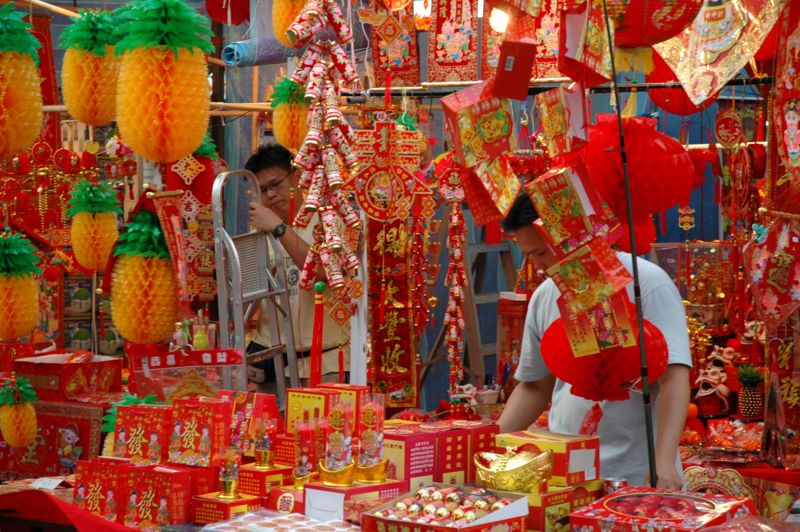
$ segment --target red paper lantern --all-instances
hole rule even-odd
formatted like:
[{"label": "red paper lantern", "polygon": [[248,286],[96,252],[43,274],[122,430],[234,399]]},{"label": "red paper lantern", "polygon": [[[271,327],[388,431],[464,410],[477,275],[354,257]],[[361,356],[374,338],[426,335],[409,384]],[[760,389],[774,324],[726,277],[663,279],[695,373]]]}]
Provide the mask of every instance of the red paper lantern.
[{"label": "red paper lantern", "polygon": [[609,0],[608,5],[609,13],[615,24],[615,44],[619,47],[626,48],[647,46],[664,41],[679,34],[686,27],[693,22],[703,4],[703,0]]},{"label": "red paper lantern", "polygon": [[[610,400],[625,400],[629,398],[630,384],[635,382],[640,376],[640,357],[638,345],[633,347],[608,349],[594,355],[575,357],[564,329],[562,318],[558,318],[546,331],[541,341],[541,352],[545,363],[553,375],[572,386],[571,391],[574,395],[595,401]],[[646,354],[650,382],[656,381],[667,366],[668,352],[666,341],[662,333],[653,323],[644,320]]]},{"label": "red paper lantern", "polygon": [[223,24],[238,25],[250,19],[250,5],[249,1],[243,0],[206,0],[206,6],[209,16],[215,21]]},{"label": "red paper lantern", "polygon": [[[690,191],[694,178],[694,164],[686,149],[676,140],[656,130],[656,120],[642,117],[624,118],[624,127],[628,172],[632,197],[634,220],[642,220],[651,214],[665,211],[682,201]],[[590,128],[585,158],[590,178],[601,197],[607,202],[614,213],[623,221],[627,220],[625,192],[619,145],[619,133],[616,115],[598,115],[596,124]]]},{"label": "red paper lantern", "polygon": [[634,229],[636,241],[636,249],[634,254],[630,241],[629,225],[622,223],[622,236],[617,245],[624,251],[640,256],[649,252],[653,243],[657,241],[656,228],[651,216],[648,216],[634,222]]},{"label": "red paper lantern", "polygon": [[[648,95],[655,105],[667,112],[674,114],[683,116],[692,114],[701,111],[711,105],[716,97],[709,98],[699,106],[693,104],[682,87],[671,89],[648,89]],[[666,62],[657,53],[653,53],[653,70],[644,77],[648,83],[661,82],[677,82],[678,78]]]}]

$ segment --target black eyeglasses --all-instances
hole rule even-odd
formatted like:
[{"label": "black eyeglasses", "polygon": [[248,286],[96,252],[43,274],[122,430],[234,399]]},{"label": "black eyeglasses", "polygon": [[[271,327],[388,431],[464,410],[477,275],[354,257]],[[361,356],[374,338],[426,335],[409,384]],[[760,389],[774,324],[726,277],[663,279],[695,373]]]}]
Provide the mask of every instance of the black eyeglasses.
[{"label": "black eyeglasses", "polygon": [[271,191],[276,192],[281,189],[283,185],[292,173],[288,173],[282,178],[268,185],[261,186],[261,194],[267,194]]}]

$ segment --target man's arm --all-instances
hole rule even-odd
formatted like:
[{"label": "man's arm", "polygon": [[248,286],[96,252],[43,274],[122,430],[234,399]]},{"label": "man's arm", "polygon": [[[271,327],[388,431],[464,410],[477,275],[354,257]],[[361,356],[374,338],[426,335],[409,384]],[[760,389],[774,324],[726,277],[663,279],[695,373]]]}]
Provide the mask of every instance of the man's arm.
[{"label": "man's arm", "polygon": [[[659,404],[657,420],[658,430],[655,452],[656,458],[657,486],[672,489],[682,489],[682,479],[676,468],[676,459],[679,449],[680,438],[684,428],[690,398],[689,367],[682,364],[669,364],[659,379]],[[649,478],[645,481],[649,484]]]},{"label": "man's arm", "polygon": [[508,400],[498,421],[501,433],[513,432],[527,429],[541,414],[547,407],[551,400],[553,388],[555,383],[555,378],[551,375],[540,380],[527,382],[520,382],[515,388]]},{"label": "man's arm", "polygon": [[[302,269],[306,261],[311,246],[303,240],[291,227],[287,227],[286,233],[278,239],[286,252],[290,257],[298,269]],[[259,230],[269,233],[273,232],[277,226],[285,222],[275,212],[268,208],[254,202],[249,204],[250,221]]]}]

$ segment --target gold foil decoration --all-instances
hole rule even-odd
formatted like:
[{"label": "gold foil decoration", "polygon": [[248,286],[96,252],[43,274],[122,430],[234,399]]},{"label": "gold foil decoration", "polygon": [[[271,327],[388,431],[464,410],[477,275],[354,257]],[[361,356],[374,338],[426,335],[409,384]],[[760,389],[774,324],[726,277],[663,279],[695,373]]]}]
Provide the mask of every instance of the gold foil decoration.
[{"label": "gold foil decoration", "polygon": [[714,95],[742,69],[758,50],[777,19],[787,0],[706,0],[694,21],[680,35],[652,46],[674,71],[690,99],[696,106]]},{"label": "gold foil decoration", "polygon": [[528,493],[537,493],[540,486],[550,478],[552,471],[552,451],[549,450],[540,454],[525,450],[518,451],[514,448],[507,448],[506,453],[502,454],[487,452],[476,453],[473,459],[476,466],[477,478],[482,485],[491,489]]}]

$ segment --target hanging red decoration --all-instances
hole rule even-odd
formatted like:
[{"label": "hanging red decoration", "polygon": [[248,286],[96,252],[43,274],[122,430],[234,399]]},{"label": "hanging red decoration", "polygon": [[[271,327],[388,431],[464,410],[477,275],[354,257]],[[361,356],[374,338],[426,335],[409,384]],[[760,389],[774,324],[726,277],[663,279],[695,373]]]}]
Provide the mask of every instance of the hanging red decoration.
[{"label": "hanging red decoration", "polygon": [[209,15],[213,20],[222,24],[237,25],[249,20],[250,16],[250,3],[245,0],[206,0],[206,7]]},{"label": "hanging red decoration", "polygon": [[[595,401],[610,400],[628,400],[630,387],[635,385],[640,376],[640,358],[638,344],[632,347],[606,349],[594,355],[578,357],[574,355],[565,331],[562,318],[558,318],[546,331],[541,341],[541,353],[548,368],[554,376],[570,384],[574,395]],[[650,382],[655,382],[666,367],[668,355],[666,340],[660,330],[653,324],[645,319],[644,324],[646,353]]]},{"label": "hanging red decoration", "polygon": [[655,225],[651,216],[649,215],[645,217],[634,221],[634,229],[636,241],[636,249],[634,254],[630,241],[629,234],[629,228],[627,224],[623,224],[620,233],[622,235],[618,244],[621,250],[640,256],[647,253],[651,250],[651,245],[655,242],[657,238]]},{"label": "hanging red decoration", "polygon": [[[696,113],[710,106],[716,98],[711,97],[698,106],[693,104],[682,87],[667,89],[649,89],[647,94],[654,104],[668,113],[684,116]],[[663,82],[677,82],[678,78],[669,66],[659,55],[654,53],[652,57],[653,61],[653,70],[647,74],[645,78],[647,83]]]},{"label": "hanging red decoration", "polygon": [[615,45],[622,48],[644,47],[664,41],[678,34],[693,21],[703,4],[703,0],[608,0],[608,6],[609,14],[615,25]]},{"label": "hanging red decoration", "polygon": [[[632,197],[634,220],[639,220],[651,214],[665,211],[682,201],[688,193],[694,180],[694,165],[686,149],[676,140],[657,131],[655,119],[640,117],[624,119],[624,129],[628,171]],[[598,115],[597,124],[590,129],[585,159],[590,178],[601,196],[621,221],[627,220],[622,164],[619,147],[620,141],[616,115]]]},{"label": "hanging red decoration", "polygon": [[[779,33],[782,29],[786,18],[789,17],[788,28],[793,29],[800,21],[800,9],[789,9],[787,3],[777,21],[754,56],[755,60],[760,63],[766,63],[771,62],[776,58],[777,44],[777,38]],[[768,70],[772,70],[772,64],[758,65]]]}]

